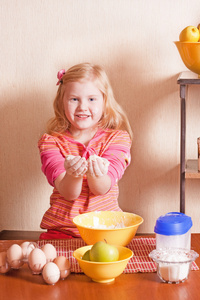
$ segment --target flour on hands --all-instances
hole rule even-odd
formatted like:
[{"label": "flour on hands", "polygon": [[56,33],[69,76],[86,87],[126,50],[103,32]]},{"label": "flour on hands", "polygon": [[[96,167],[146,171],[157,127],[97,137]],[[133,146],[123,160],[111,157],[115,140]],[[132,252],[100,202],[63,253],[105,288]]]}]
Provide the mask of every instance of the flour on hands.
[{"label": "flour on hands", "polygon": [[87,163],[88,161],[88,168],[87,175],[94,177],[100,177],[106,175],[108,171],[109,161],[106,159],[102,157],[96,155],[92,155],[88,158]]},{"label": "flour on hands", "polygon": [[72,176],[75,177],[80,177],[84,175],[86,173],[87,169],[87,162],[85,158],[80,156],[67,155],[65,159],[64,166],[67,174]]}]

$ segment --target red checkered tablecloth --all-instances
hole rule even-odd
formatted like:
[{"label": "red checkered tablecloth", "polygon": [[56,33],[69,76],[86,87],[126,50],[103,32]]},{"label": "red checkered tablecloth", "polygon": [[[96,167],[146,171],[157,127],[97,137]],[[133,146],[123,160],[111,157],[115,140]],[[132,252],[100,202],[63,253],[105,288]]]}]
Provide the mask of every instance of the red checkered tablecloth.
[{"label": "red checkered tablecloth", "polygon": [[[126,268],[125,267],[124,273],[150,272],[156,272],[156,263],[149,257],[149,253],[156,248],[156,242],[155,238],[135,238],[126,246],[133,251],[134,255],[129,261]],[[56,248],[58,257],[62,255],[67,257],[71,264],[71,272],[78,273],[83,273],[77,261],[73,256],[73,252],[78,248],[87,245],[82,239],[76,238],[78,239],[55,240],[39,240],[37,243],[40,248],[46,243],[50,243]],[[197,270],[199,269],[196,263],[193,261],[191,270]]]}]

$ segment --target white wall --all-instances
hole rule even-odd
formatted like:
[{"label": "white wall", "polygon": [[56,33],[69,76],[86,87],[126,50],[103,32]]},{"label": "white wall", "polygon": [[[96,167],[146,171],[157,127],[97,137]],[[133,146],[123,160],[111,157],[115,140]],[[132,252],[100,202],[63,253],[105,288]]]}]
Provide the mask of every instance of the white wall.
[{"label": "white wall", "polygon": [[[181,60],[173,41],[177,40],[181,30],[188,25],[199,25],[200,0],[189,1],[173,0],[64,0],[0,0],[0,39],[1,44],[0,51],[0,133],[1,137],[0,174],[0,229],[25,230],[40,230],[39,225],[43,214],[49,205],[49,197],[52,190],[41,171],[40,159],[36,143],[45,129],[46,121],[53,115],[52,104],[56,91],[57,71],[62,68],[67,68],[77,63],[88,61],[103,65],[109,75],[117,100],[127,111],[134,133],[132,152],[132,163],[120,183],[120,205],[123,210],[136,213],[144,217],[144,223],[140,228],[140,232],[153,232],[155,222],[158,217],[166,212],[179,210],[179,188],[180,112],[179,87],[176,82],[178,74],[186,69]],[[200,95],[200,87],[190,87],[187,105],[187,157],[197,158],[197,138],[200,134]],[[200,232],[199,204],[200,180],[186,180],[186,213],[193,218],[193,232]]]}]

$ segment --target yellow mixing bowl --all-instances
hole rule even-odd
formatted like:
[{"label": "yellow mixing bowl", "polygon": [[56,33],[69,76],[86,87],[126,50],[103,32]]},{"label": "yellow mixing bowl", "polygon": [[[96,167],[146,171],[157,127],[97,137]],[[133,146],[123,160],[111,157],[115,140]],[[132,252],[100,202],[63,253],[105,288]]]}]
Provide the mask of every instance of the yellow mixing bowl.
[{"label": "yellow mixing bowl", "polygon": [[121,274],[122,274],[128,263],[129,259],[133,256],[133,252],[129,249],[125,247],[120,246],[116,246],[119,252],[119,259],[118,261],[110,262],[95,262],[83,260],[82,259],[83,254],[88,250],[91,249],[92,245],[88,246],[85,246],[78,249],[74,251],[73,255],[76,259],[78,262],[80,267],[84,273],[94,281],[97,282],[102,283],[106,283],[114,281],[116,277],[117,277]]},{"label": "yellow mixing bowl", "polygon": [[135,235],[139,226],[139,225],[143,223],[143,218],[136,214],[118,211],[99,211],[95,212],[91,212],[79,215],[74,218],[73,222],[77,227],[82,238],[88,245],[93,245],[98,241],[102,241],[106,240],[108,244],[125,246],[128,245]]},{"label": "yellow mixing bowl", "polygon": [[197,76],[200,77],[200,42],[183,42],[177,41],[175,42],[174,42],[178,50],[182,60],[186,67],[191,71],[199,75]]}]

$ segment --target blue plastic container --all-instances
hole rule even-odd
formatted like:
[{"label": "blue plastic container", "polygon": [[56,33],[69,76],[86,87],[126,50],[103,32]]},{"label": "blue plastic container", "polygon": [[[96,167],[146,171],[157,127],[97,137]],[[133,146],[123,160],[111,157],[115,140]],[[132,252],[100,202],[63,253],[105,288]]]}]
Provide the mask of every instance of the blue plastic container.
[{"label": "blue plastic container", "polygon": [[192,218],[182,213],[176,212],[171,212],[159,217],[156,222],[156,224],[154,228],[154,232],[156,233],[156,249],[167,248],[185,248],[190,250],[191,246],[191,228],[193,224],[191,219]]}]

